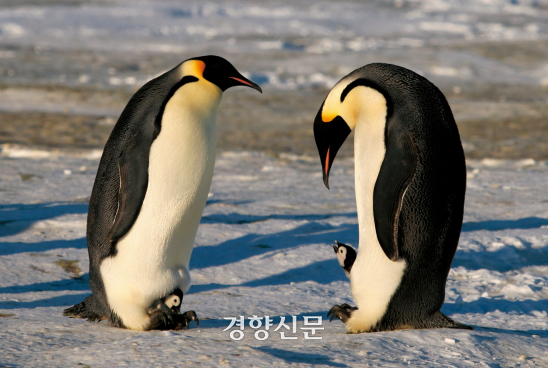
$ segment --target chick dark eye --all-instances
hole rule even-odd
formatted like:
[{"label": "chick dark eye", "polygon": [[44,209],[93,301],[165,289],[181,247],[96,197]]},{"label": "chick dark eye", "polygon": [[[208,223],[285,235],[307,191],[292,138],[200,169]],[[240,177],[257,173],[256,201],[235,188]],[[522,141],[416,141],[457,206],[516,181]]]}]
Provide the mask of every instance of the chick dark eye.
[{"label": "chick dark eye", "polygon": [[340,253],[343,253],[343,250],[341,248]]}]

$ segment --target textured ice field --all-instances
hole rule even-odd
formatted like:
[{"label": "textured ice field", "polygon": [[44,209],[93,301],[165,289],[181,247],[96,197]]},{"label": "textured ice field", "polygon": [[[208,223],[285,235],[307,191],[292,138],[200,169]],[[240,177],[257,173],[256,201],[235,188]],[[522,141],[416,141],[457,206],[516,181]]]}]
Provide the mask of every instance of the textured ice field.
[{"label": "textured ice field", "polygon": [[[99,86],[124,87],[139,86],[158,73],[150,64],[158,64],[168,69],[177,60],[211,52],[228,56],[239,65],[256,81],[265,86],[288,89],[332,86],[339,79],[357,67],[371,61],[387,61],[403,65],[439,82],[458,83],[515,83],[535,86],[548,85],[548,69],[542,57],[544,51],[515,48],[531,41],[545,41],[548,37],[548,0],[431,0],[321,1],[296,0],[290,3],[283,1],[138,1],[106,0],[94,2],[82,0],[54,0],[47,2],[36,0],[12,0],[0,8],[0,36],[2,67],[0,75],[9,83],[28,84],[53,83],[69,86]],[[505,42],[510,55],[492,45]],[[32,64],[41,56],[44,60],[42,65]],[[100,67],[109,62],[111,67]],[[96,67],[86,67],[90,63]]]},{"label": "textured ice field", "polygon": [[[547,162],[481,160],[468,162],[468,185],[463,233],[446,288],[446,303],[441,311],[461,322],[475,326],[475,331],[436,330],[347,335],[342,322],[323,323],[322,340],[305,340],[301,329],[296,340],[281,340],[276,328],[281,317],[297,316],[300,329],[305,316],[324,316],[333,304],[352,303],[348,281],[338,264],[330,244],[335,240],[358,245],[352,159],[336,159],[331,176],[331,191],[325,190],[317,157],[225,151],[219,153],[210,196],[198,234],[191,264],[193,284],[183,303],[183,310],[194,309],[202,324],[180,332],[135,332],[63,317],[62,310],[89,295],[85,224],[88,200],[101,151],[60,152],[3,145],[0,155],[0,367],[24,366],[89,367],[271,366],[480,367],[548,366],[548,200],[545,196],[548,173]],[[250,100],[241,90],[225,98],[224,107],[234,120],[268,118],[294,134],[284,116],[295,116],[295,127],[310,124],[301,140],[311,139],[312,120],[322,99],[313,94],[327,88],[356,67],[375,61],[394,63],[413,69],[436,83],[447,95],[459,124],[476,121],[487,124],[510,119],[517,125],[525,119],[534,127],[548,112],[548,0],[510,0],[238,1],[7,0],[0,2],[0,124],[18,124],[1,117],[6,113],[39,113],[94,117],[102,127],[114,124],[130,93],[148,80],[189,57],[211,53],[224,56],[265,89],[264,100]],[[231,341],[224,317],[271,316],[275,323],[267,340],[257,341],[248,325],[242,341]],[[241,129],[259,141],[266,130],[246,121],[231,132]],[[282,94],[294,98],[298,95],[303,105],[283,103]],[[219,122],[230,121],[220,110]],[[63,134],[54,129],[43,134]],[[248,101],[261,101],[255,108]]]},{"label": "textured ice field", "polygon": [[[211,193],[200,228],[191,262],[193,285],[183,301],[183,310],[195,309],[202,323],[182,332],[134,332],[61,316],[62,310],[88,296],[88,261],[85,237],[87,201],[98,162],[98,152],[86,151],[69,154],[3,147],[1,158],[0,215],[0,366],[130,366],[135,367],[196,365],[211,366],[304,366],[321,365],[331,367],[364,366],[485,367],[548,366],[548,205],[544,197],[548,166],[545,162],[488,160],[468,162],[468,186],[463,232],[446,288],[446,303],[442,310],[456,320],[475,326],[475,331],[445,330],[426,330],[347,335],[342,322],[323,323],[322,340],[305,340],[302,329],[304,316],[324,316],[333,304],[352,301],[347,280],[337,262],[330,244],[334,239],[356,245],[358,233],[353,190],[353,160],[337,160],[333,168],[330,192],[323,186],[319,162],[316,158],[281,155],[278,159],[259,153],[219,153]],[[246,321],[243,340],[231,341],[225,318],[242,316],[272,317],[275,323],[267,340],[257,341]],[[281,317],[298,316],[297,340],[281,340],[276,328]]]}]

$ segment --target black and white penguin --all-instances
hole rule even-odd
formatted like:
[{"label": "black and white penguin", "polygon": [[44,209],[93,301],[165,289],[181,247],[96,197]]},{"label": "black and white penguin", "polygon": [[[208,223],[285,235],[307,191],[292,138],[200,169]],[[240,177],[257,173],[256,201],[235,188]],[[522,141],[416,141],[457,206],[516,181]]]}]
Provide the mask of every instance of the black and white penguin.
[{"label": "black and white penguin", "polygon": [[351,333],[416,328],[470,328],[453,321],[440,312],[444,300],[446,279],[458,244],[462,223],[466,184],[465,159],[457,127],[450,108],[443,94],[428,80],[405,68],[389,64],[375,63],[359,68],[338,82],[328,94],[315,119],[314,134],[321,161],[324,183],[329,188],[329,173],[336,154],[350,132],[355,130],[355,185],[359,230],[359,251],[350,273],[352,293],[358,308],[346,305],[334,306],[328,314],[343,321]]},{"label": "black and white penguin", "polygon": [[135,330],[166,329],[179,329],[187,326],[192,319],[199,323],[193,310],[179,315],[181,302],[190,285],[189,263],[197,230],[211,185],[216,153],[216,116],[223,92],[232,86],[248,86],[261,92],[260,87],[243,76],[226,60],[217,56],[204,56],[187,60],[164,74],[150,81],[137,91],[123,111],[107,142],[100,162],[89,205],[87,235],[90,264],[90,286],[93,294],[77,305],[64,311],[64,315],[94,320],[109,319],[114,325]]},{"label": "black and white penguin", "polygon": [[335,241],[335,244],[332,245],[337,257],[337,259],[340,265],[348,278],[350,278],[350,273],[353,265],[356,259],[357,254],[355,250],[351,247],[345,244]]}]

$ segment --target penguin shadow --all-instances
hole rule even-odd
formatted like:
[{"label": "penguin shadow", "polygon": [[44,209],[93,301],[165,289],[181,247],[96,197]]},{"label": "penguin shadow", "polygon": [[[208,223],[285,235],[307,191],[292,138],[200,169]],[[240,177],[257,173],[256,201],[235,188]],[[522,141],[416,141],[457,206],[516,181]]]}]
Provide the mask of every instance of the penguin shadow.
[{"label": "penguin shadow", "polygon": [[[344,363],[333,362],[330,356],[314,353],[309,353],[300,351],[286,350],[272,347],[273,344],[262,346],[251,346],[252,348],[282,360],[288,364],[307,364],[328,366],[335,367],[349,367]],[[303,322],[305,316],[322,317],[322,325],[325,329],[317,332],[315,337],[322,337],[322,333],[327,329],[326,324],[326,311],[311,312],[301,313],[297,315],[289,315],[269,316],[273,321],[273,326],[269,332],[270,336],[268,341],[275,341],[280,336],[278,332],[272,332],[281,321],[281,318],[284,317],[284,323],[292,325],[293,321],[293,317],[296,317],[298,324]],[[222,319],[205,319],[200,321],[199,328],[211,328],[223,330],[229,326],[230,321]],[[297,335],[301,340],[303,337],[303,332],[297,328]],[[247,336],[250,332],[248,329],[248,322],[247,319],[245,323]],[[231,329],[224,332],[228,338]],[[290,331],[289,336],[295,336]],[[310,340],[315,343],[318,340]]]},{"label": "penguin shadow", "polygon": [[32,243],[12,242],[8,242],[0,243],[0,256],[10,255],[22,253],[32,253],[43,252],[56,249],[74,248],[79,249],[85,249],[87,246],[86,238],[78,238],[80,239],[64,240],[60,239],[56,240]]},{"label": "penguin shadow", "polygon": [[40,307],[62,307],[74,305],[82,301],[86,297],[90,294],[89,290],[85,293],[63,295],[55,297],[43,299],[32,301],[4,301],[0,302],[0,309],[32,309]]},{"label": "penguin shadow", "polygon": [[309,221],[290,230],[269,234],[248,234],[238,238],[225,241],[215,246],[200,246],[194,248],[191,260],[191,269],[197,269],[209,267],[221,266],[238,262],[251,257],[273,251],[299,247],[304,245],[324,243],[328,246],[335,238],[350,242],[356,242],[358,234],[358,224],[343,224],[335,226],[317,221],[336,216],[355,217],[356,213],[345,213],[330,215],[292,215],[251,216],[232,214],[206,216],[203,222],[208,223],[241,224],[272,220],[282,220]]},{"label": "penguin shadow", "polygon": [[273,357],[283,360],[287,364],[307,364],[327,366],[334,367],[349,367],[349,365],[332,361],[332,359],[328,355],[324,355],[315,353],[298,352],[290,350],[285,350],[268,346],[260,346],[258,347],[253,347],[254,349],[270,355]]},{"label": "penguin shadow", "polygon": [[[15,235],[26,230],[36,222],[49,219],[68,214],[87,214],[88,207],[87,203],[59,203],[49,202],[36,204],[16,204],[0,206],[0,237]],[[13,294],[34,293],[46,291],[82,291],[86,293],[65,295],[31,301],[21,301],[5,300],[0,302],[0,309],[15,309],[26,308],[31,309],[39,307],[56,307],[72,305],[79,302],[85,296],[89,294],[88,278],[87,274],[80,277],[56,281],[36,283],[28,285],[18,285],[6,287],[0,287],[0,294]],[[46,241],[33,243],[11,242],[0,242],[0,256],[10,255],[22,253],[38,253],[56,249],[73,248],[86,249],[86,238]]]},{"label": "penguin shadow", "polygon": [[0,301],[0,309],[31,309],[39,307],[51,307],[70,306],[78,303],[84,298],[88,296],[91,292],[89,288],[89,274],[86,273],[80,277],[48,282],[36,283],[28,285],[18,285],[6,287],[0,287],[0,294],[13,294],[36,293],[47,291],[82,291],[82,293],[64,295],[56,297],[42,299],[31,301],[16,301],[12,300]]},{"label": "penguin shadow", "polygon": [[0,294],[19,294],[31,292],[56,291],[89,291],[89,274],[86,274],[77,278],[73,278],[47,282],[38,283],[27,285],[18,285],[6,287],[0,287]]},{"label": "penguin shadow", "polygon": [[480,298],[471,302],[466,302],[458,304],[454,303],[445,303],[443,306],[444,313],[451,314],[469,314],[467,313],[482,314],[498,311],[513,312],[517,312],[521,314],[529,314],[536,311],[544,311],[548,310],[548,300],[534,300],[512,301],[504,299],[488,298]]},{"label": "penguin shadow", "polygon": [[263,278],[254,280],[239,284],[213,284],[193,285],[190,290],[190,293],[195,294],[203,293],[211,291],[234,287],[258,287],[265,286],[288,285],[292,282],[299,282],[314,281],[321,284],[329,284],[338,281],[348,281],[336,260],[325,260],[301,267],[288,270],[284,272]]},{"label": "penguin shadow", "polygon": [[[532,243],[520,237],[517,237],[523,245],[519,248],[509,244],[496,250],[464,251],[458,249],[452,264],[453,268],[462,267],[468,270],[486,269],[501,272],[506,272],[526,267],[548,265],[548,247],[534,248]],[[442,311],[447,314],[483,314],[491,312],[500,311],[524,314],[530,314],[537,311],[548,311],[548,300],[520,300],[512,301],[495,297],[490,298],[480,298],[472,302],[455,304],[451,303],[444,304]],[[463,224],[462,232],[482,231],[494,231],[520,229],[533,229],[548,225],[548,219],[533,217],[514,220],[492,220],[477,222],[468,222]],[[548,331],[521,331],[505,329],[490,329],[480,326],[473,326],[475,330],[484,330],[531,335],[548,336]],[[533,290],[541,288],[534,285],[527,285]]]},{"label": "penguin shadow", "polygon": [[0,205],[0,237],[15,235],[26,230],[35,222],[52,218],[68,214],[85,214],[88,210],[88,204],[81,202],[46,202],[35,204],[18,204]]},{"label": "penguin shadow", "polygon": [[535,217],[529,217],[515,220],[491,220],[475,222],[464,222],[462,228],[462,232],[469,232],[483,230],[491,231],[495,231],[517,229],[527,229],[540,228],[548,225],[548,219],[541,218]]},{"label": "penguin shadow", "polygon": [[[62,203],[50,202],[45,203],[33,204],[20,204],[0,205],[0,238],[19,234],[30,228],[36,222],[53,218],[69,214],[85,214],[88,210],[88,204],[80,202],[66,202]],[[85,238],[72,240],[63,240],[47,241],[34,243],[0,242],[0,256],[28,252],[38,252],[61,248],[85,248],[86,244]]]},{"label": "penguin shadow", "polygon": [[[191,262],[191,270],[228,265],[234,263],[269,252],[291,249],[312,244],[324,243],[331,250],[328,240],[339,239],[355,243],[357,239],[358,229],[358,224],[343,224],[335,226],[317,221],[330,216],[309,215],[297,216],[270,216],[266,217],[254,216],[248,216],[240,218],[227,215],[222,220],[241,221],[264,221],[275,218],[276,219],[307,220],[310,221],[290,230],[269,234],[248,234],[236,239],[229,240],[216,246],[204,246],[195,248]],[[193,285],[190,292],[198,293],[238,286],[253,287],[289,284],[291,282],[298,282],[313,281],[324,284],[328,284],[335,281],[347,281],[334,255],[333,259],[316,262],[305,266],[293,268],[278,274],[273,275],[239,284],[222,285],[214,284]],[[341,216],[350,216],[356,214],[344,214]],[[221,220],[221,216],[218,216],[217,221]]]},{"label": "penguin shadow", "polygon": [[[465,251],[458,248],[451,267],[457,267],[461,266],[469,270],[487,269],[502,272],[506,272],[523,267],[538,266],[542,266],[548,264],[548,247],[533,247],[533,243],[521,237],[514,237],[520,240],[521,245],[519,248],[512,245],[503,246],[495,250]],[[548,219],[544,219],[535,217],[530,217],[516,220],[505,220],[497,221],[493,220],[478,222],[469,222],[463,224],[463,232],[469,232],[482,230],[493,231],[517,229],[533,229],[548,225]],[[482,248],[483,244],[477,244]]]},{"label": "penguin shadow", "polygon": [[[212,223],[235,224],[243,224],[259,222],[270,220],[291,220],[300,221],[304,220],[311,221],[315,221],[322,220],[334,217],[338,217],[357,218],[357,212],[346,212],[348,213],[326,214],[314,214],[292,215],[284,215],[280,214],[264,216],[250,215],[245,215],[236,213],[222,214],[214,214],[202,216],[201,223]],[[251,203],[255,201],[246,201],[243,203]],[[226,201],[218,200],[218,202],[226,203]]]},{"label": "penguin shadow", "polygon": [[[474,331],[483,332],[493,332],[499,334],[504,334],[524,336],[531,337],[544,338],[548,338],[548,331],[544,330],[512,330],[508,329],[496,328],[477,326],[473,326]],[[475,338],[479,343],[483,343],[483,341],[494,341],[500,338],[500,336],[480,336],[476,335]]]},{"label": "penguin shadow", "polygon": [[[332,361],[332,358],[327,355],[299,351],[287,350],[276,348],[271,345],[265,346],[257,346],[252,348],[270,355],[273,357],[283,360],[288,364],[305,364],[321,365],[333,367],[349,367],[349,365],[342,363]],[[276,325],[278,321],[281,321],[281,317],[285,317],[285,322],[292,321],[292,317],[297,317],[297,323],[302,322],[305,316],[317,317],[322,316],[322,325],[325,329],[317,332],[318,337],[322,337],[322,333],[327,329],[326,311],[317,311],[315,312],[311,312],[301,313],[295,316],[289,315],[271,317],[274,321],[274,325]],[[298,329],[297,333],[302,338],[304,333]]]}]

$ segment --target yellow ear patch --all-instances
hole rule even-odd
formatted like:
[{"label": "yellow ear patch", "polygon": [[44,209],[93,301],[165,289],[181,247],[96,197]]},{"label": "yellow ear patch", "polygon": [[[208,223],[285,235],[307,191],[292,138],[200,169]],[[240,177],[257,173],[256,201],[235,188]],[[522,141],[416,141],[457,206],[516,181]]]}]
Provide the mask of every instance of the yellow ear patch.
[{"label": "yellow ear patch", "polygon": [[331,121],[337,116],[341,115],[341,108],[342,108],[340,100],[341,95],[344,89],[351,81],[345,79],[341,79],[332,89],[329,93],[324,102],[322,113],[322,121],[327,123]]},{"label": "yellow ear patch", "polygon": [[326,123],[332,121],[338,114],[336,110],[334,109],[329,109],[329,110],[324,106],[324,107],[322,111],[322,121]]},{"label": "yellow ear patch", "polygon": [[370,87],[359,85],[355,86],[346,96],[343,102],[341,102],[341,96],[343,92],[348,85],[356,80],[348,77],[345,77],[335,85],[329,93],[324,102],[321,113],[322,121],[326,123],[330,122],[339,115],[352,131],[355,128],[358,120],[371,121],[385,121],[387,112],[387,102],[384,96],[378,91]]},{"label": "yellow ear patch", "polygon": [[183,76],[194,76],[198,78],[203,78],[203,70],[204,72],[206,66],[204,62],[200,60],[190,60],[183,63],[182,67]]},{"label": "yellow ear patch", "polygon": [[195,60],[195,65],[194,65],[197,76],[198,75],[201,77],[203,77],[203,72],[205,69],[206,65],[203,61],[197,60]]}]

